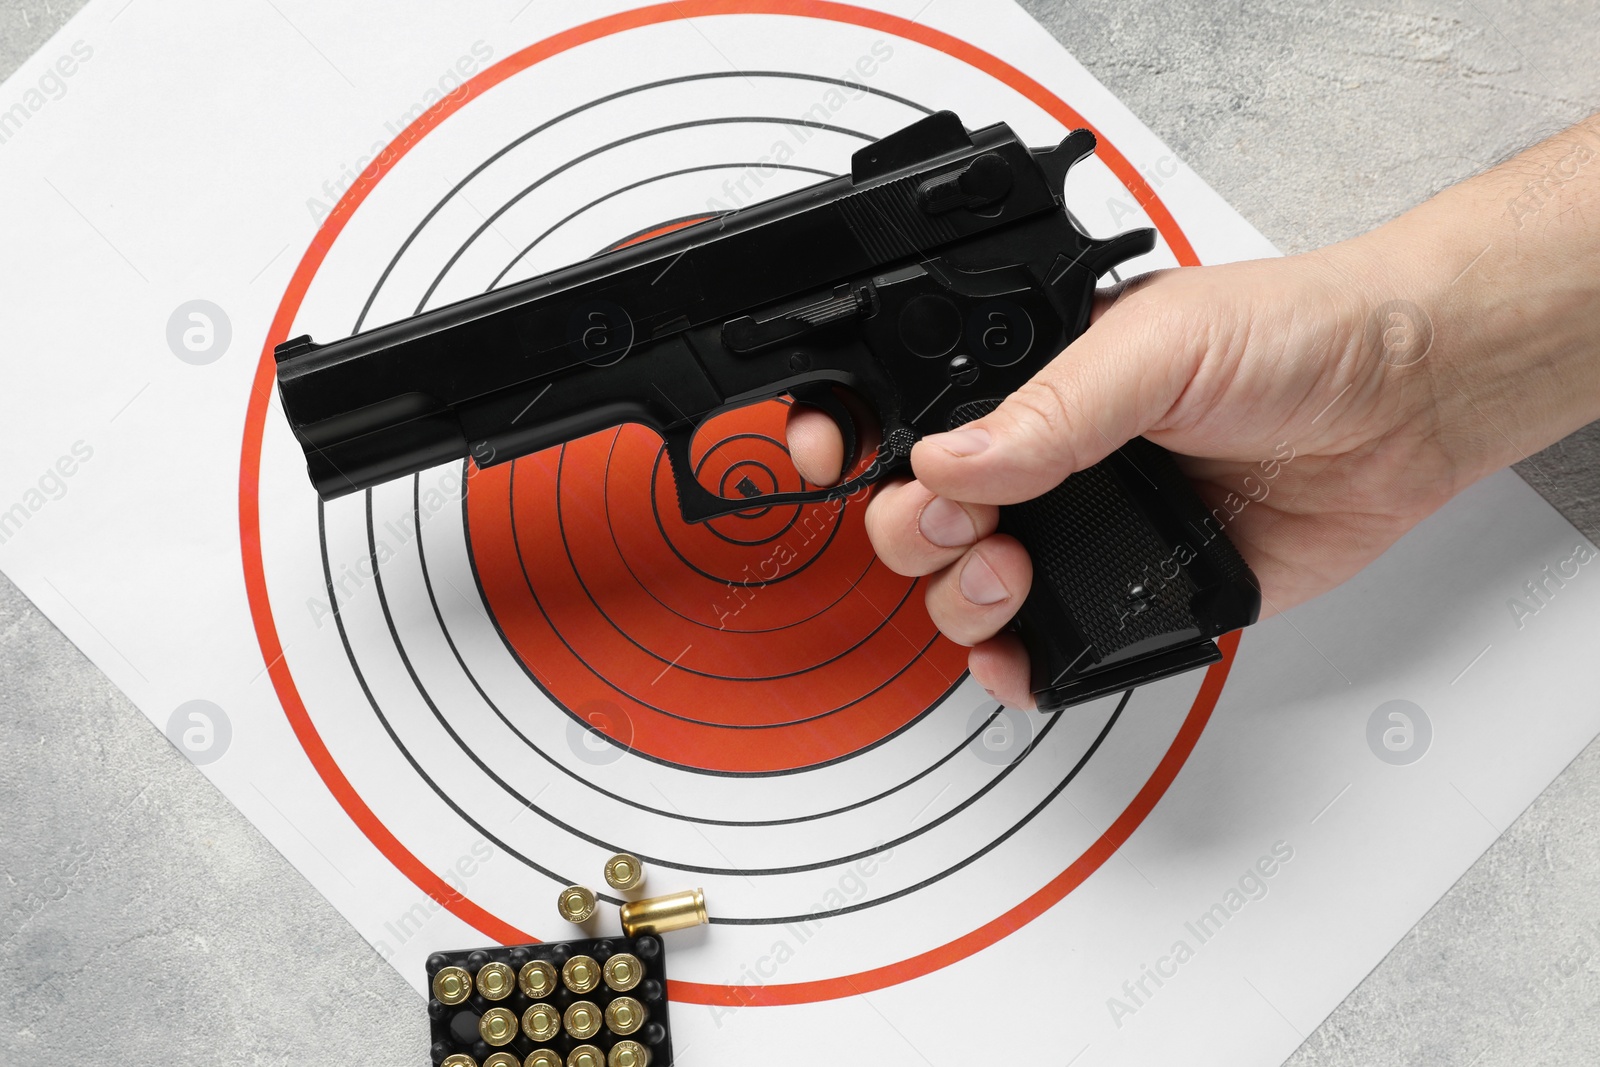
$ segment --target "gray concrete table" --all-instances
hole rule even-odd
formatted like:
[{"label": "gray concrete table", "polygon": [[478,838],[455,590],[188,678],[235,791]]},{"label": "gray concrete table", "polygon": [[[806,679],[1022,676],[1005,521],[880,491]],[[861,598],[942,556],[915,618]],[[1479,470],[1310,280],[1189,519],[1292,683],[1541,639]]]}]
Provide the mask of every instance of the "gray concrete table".
[{"label": "gray concrete table", "polygon": [[[14,587],[0,579],[0,1046],[0,1063],[85,1061],[125,1064],[343,1062],[425,1063],[425,1030],[417,996],[251,826]],[[1551,0],[1403,0],[1388,10],[1267,0],[1232,4],[1207,0],[1023,0],[1031,12],[1270,239],[1291,253],[1354,235],[1600,107],[1600,6]],[[1530,1067],[1600,1063],[1600,745],[1589,746],[1292,1057],[1291,1067]],[[1593,426],[1518,466],[1525,478],[1592,539],[1600,539],[1600,430]],[[10,73],[79,6],[77,0],[0,0],[0,77]]]}]

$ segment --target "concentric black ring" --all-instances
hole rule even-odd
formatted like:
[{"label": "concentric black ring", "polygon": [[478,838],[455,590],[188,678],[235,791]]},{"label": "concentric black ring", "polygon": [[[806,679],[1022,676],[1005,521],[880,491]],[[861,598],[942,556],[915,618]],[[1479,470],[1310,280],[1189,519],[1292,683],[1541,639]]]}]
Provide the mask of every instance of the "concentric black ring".
[{"label": "concentric black ring", "polygon": [[[424,553],[419,553],[419,561],[427,594],[442,635],[461,669],[479,696],[508,730],[552,767],[604,796],[639,810],[696,824],[735,827],[755,827],[788,825],[817,820],[860,808],[896,793],[922,779],[963,751],[991,725],[1002,709],[999,705],[980,726],[939,759],[914,775],[868,798],[825,811],[780,819],[758,820],[711,819],[653,807],[615,793],[582,776],[548,754],[514,724],[487,693],[461,655],[439,607]],[[420,506],[415,506],[420,523]],[[414,484],[414,501],[418,495]]]},{"label": "concentric black ring", "polygon": [[[744,823],[728,820],[698,819],[650,808],[595,786],[541,750],[510,723],[484,690],[467,666],[445,624],[428,571],[419,504],[420,478],[414,478],[413,507],[418,524],[417,550],[427,592],[435,618],[457,662],[479,694],[497,717],[545,761],[575,780],[582,781],[602,794],[639,809],[684,821],[718,825],[751,826],[773,825],[808,821],[871,804],[918,781],[946,763],[971,742],[971,737],[934,763],[905,781],[873,796],[831,811],[781,820],[769,820]],[[654,87],[705,78],[767,76],[826,82],[865,90],[909,106],[925,114],[932,110],[902,97],[839,79],[785,72],[739,72],[729,71],[677,77],[630,88],[589,102],[552,119],[505,146],[476,167],[434,206],[406,239],[385,268],[367,299],[357,320],[358,330],[392,271],[417,236],[438,211],[474,177],[516,146],[558,122],[605,102]],[[509,855],[559,884],[569,884],[567,879],[522,855],[488,832],[439,789],[402,742],[377,703],[355,659],[333,586],[323,507],[318,503],[318,531],[326,587],[346,655],[362,689],[384,729],[420,777],[469,825],[497,844]],[[946,870],[923,881],[886,896],[832,911],[777,919],[721,917],[713,920],[734,925],[755,925],[813,919],[860,910],[904,896],[934,883],[975,861],[1018,831],[1056,797],[1079,772],[1102,743],[1128,702],[1131,692],[1124,696],[1094,741],[1064,779],[1038,804],[1020,820],[988,844]],[[740,875],[780,874],[806,870],[822,869],[865,857],[901,844],[947,820],[979,799],[1006,777],[1041,742],[1056,721],[1052,718],[1027,749],[969,798],[941,817],[898,840],[842,859],[793,867],[751,871],[739,871],[677,865],[660,858],[649,858],[650,862],[666,867],[713,874]],[[372,492],[366,492],[366,517],[368,548],[384,617],[398,653],[405,664],[410,680],[435,718],[467,756],[487,775],[511,796],[521,798],[465,745],[439,711],[414,670],[396,630],[377,564],[375,533],[372,511]],[[756,121],[779,121],[809,125],[870,140],[865,135],[841,127],[790,119],[764,119],[760,117],[728,117],[671,125],[618,140],[568,162],[564,166],[569,167],[610,148],[651,134],[721,122]],[[451,267],[492,221],[559,171],[553,171],[523,190],[504,205],[459,248],[429,286],[417,309],[422,309]],[[496,277],[501,279],[536,245],[556,229],[600,201],[653,180],[659,180],[687,171],[680,171],[635,183],[598,198],[548,229],[520,252]],[[813,769],[854,757],[898,735],[947,699],[953,687],[910,722],[874,744],[841,758],[787,773]],[[577,837],[608,848],[613,847],[542,812],[546,819]],[[491,613],[486,614],[517,662],[521,664],[500,626]],[[530,672],[529,678],[558,707],[562,706]],[[720,164],[690,170],[706,170],[732,166],[743,167],[751,164]],[[483,606],[488,604],[480,584],[476,590]],[[468,536],[466,550],[471,564],[471,542]],[[476,566],[472,565],[473,581],[479,582]],[[999,712],[998,707],[986,722],[985,727]],[[786,167],[782,169],[805,170],[810,168]]]},{"label": "concentric black ring", "polygon": [[[1024,816],[994,839],[943,871],[896,892],[829,911],[774,918],[716,916],[710,921],[728,925],[770,925],[834,916],[878,906],[934,884],[969,865],[1011,837],[1041,812],[1083,769],[1117,722],[1133,693],[1127,690],[1098,734],[1068,774]],[[1034,751],[1060,719],[1058,714],[1030,741],[1026,749],[967,800],[914,831],[855,854],[827,861],[781,868],[726,869],[683,864],[636,852],[644,862],[669,869],[737,877],[773,876],[836,867],[896,848],[959,814],[1000,783]],[[394,626],[377,559],[376,536],[369,493],[365,511],[369,553],[373,566],[375,591],[397,652],[412,682],[434,718],[471,761],[500,788],[548,822],[587,842],[615,852],[619,846],[584,832],[545,811],[510,786],[461,741],[422,684]],[[573,883],[521,853],[471,816],[424,770],[390,724],[374,698],[362,672],[356,668],[361,688],[390,738],[429,788],[469,826],[510,856],[562,886]],[[326,556],[323,575],[340,636],[349,655],[351,651]],[[623,900],[599,893],[600,898],[620,906]],[[325,516],[319,501],[319,525]]]}]

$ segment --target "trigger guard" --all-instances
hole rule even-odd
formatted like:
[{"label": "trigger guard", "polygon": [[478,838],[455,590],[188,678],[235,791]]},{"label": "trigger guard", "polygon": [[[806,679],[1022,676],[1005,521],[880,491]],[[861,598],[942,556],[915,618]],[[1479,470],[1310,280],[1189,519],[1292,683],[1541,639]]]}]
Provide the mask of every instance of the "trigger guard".
[{"label": "trigger guard", "polygon": [[666,433],[663,437],[684,522],[699,523],[753,509],[826,502],[849,498],[908,467],[911,438],[909,431],[901,430],[889,436],[878,450],[872,463],[859,474],[830,487],[797,492],[781,492],[740,500],[722,497],[706,489],[698,480],[689,461],[689,450],[693,429]]},{"label": "trigger guard", "polygon": [[854,467],[860,458],[860,440],[854,417],[827,382],[816,382],[794,387],[789,391],[796,401],[818,408],[830,417],[839,428],[844,443],[843,456],[840,471],[842,477]]}]

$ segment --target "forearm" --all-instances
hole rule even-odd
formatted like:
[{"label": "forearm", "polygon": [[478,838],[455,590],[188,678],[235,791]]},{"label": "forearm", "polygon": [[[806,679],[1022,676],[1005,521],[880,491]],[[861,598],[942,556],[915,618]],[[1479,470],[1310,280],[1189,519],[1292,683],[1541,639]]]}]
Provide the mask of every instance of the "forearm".
[{"label": "forearm", "polygon": [[1433,397],[1434,435],[1457,469],[1461,486],[1527,456],[1600,416],[1600,118],[1598,114],[1475,178],[1455,186],[1352,244],[1371,265],[1367,297],[1377,309],[1390,300],[1411,302],[1424,313],[1420,324],[1395,320],[1396,329],[1416,328],[1409,343],[1416,346],[1424,331],[1433,331],[1426,355],[1402,345],[1393,354],[1395,377],[1425,382]]}]

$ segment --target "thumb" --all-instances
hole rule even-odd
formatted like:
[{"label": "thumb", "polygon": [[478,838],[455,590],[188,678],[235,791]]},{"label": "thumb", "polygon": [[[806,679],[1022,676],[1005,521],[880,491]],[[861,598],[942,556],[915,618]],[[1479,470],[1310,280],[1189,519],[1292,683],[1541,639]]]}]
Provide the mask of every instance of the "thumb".
[{"label": "thumb", "polygon": [[934,494],[973,504],[1011,504],[1035,498],[1057,486],[1066,476],[1100,461],[1128,440],[1155,426],[1172,408],[1199,367],[1205,350],[1202,330],[1174,330],[1161,325],[1166,316],[1151,313],[1147,301],[1129,300],[1116,306],[991,413],[949,432],[928,435],[915,445],[911,458],[916,478]]}]

